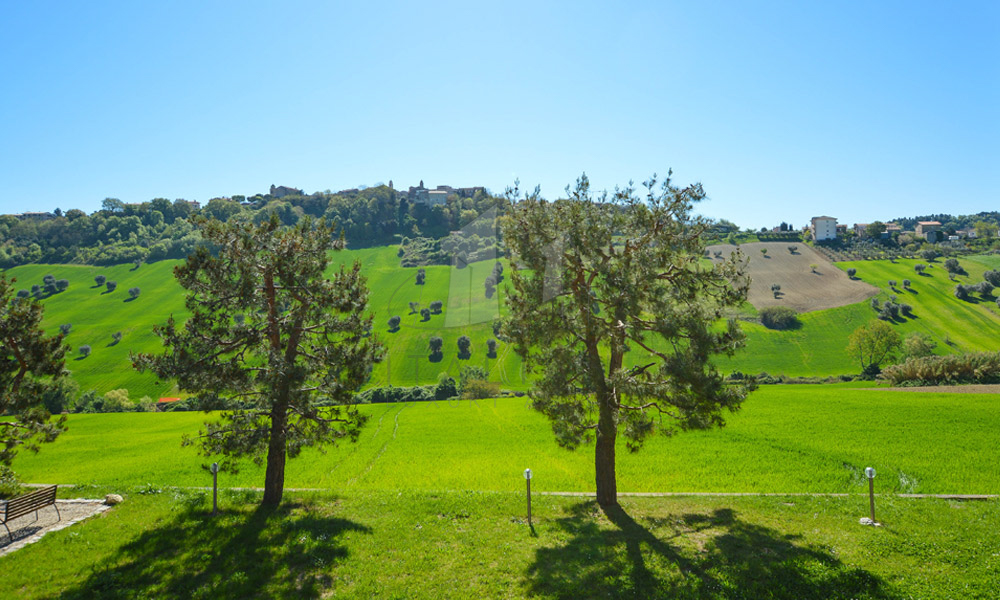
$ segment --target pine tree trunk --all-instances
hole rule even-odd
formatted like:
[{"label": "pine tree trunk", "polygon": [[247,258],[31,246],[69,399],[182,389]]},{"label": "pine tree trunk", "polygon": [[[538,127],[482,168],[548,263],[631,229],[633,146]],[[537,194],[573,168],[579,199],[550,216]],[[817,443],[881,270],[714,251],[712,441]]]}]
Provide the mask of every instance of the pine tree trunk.
[{"label": "pine tree trunk", "polygon": [[285,465],[286,459],[286,440],[285,427],[287,419],[287,411],[283,402],[272,409],[271,418],[271,427],[265,478],[264,494],[262,504],[270,506],[277,506],[281,501],[283,494]]},{"label": "pine tree trunk", "polygon": [[600,411],[597,431],[595,453],[595,466],[597,501],[603,508],[617,506],[617,493],[615,447],[617,432],[617,427],[615,411],[607,400],[602,400],[600,404]]}]

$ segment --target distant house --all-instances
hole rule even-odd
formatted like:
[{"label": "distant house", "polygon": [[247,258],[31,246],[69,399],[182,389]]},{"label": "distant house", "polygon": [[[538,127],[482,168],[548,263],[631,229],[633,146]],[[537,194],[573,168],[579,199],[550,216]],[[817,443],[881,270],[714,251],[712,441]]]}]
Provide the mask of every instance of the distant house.
[{"label": "distant house", "polygon": [[933,243],[939,241],[944,238],[943,232],[941,231],[942,225],[939,221],[919,221],[915,227],[915,231],[916,235],[923,237],[928,241]]},{"label": "distant house", "polygon": [[30,220],[43,221],[50,220],[56,218],[55,214],[50,212],[27,212],[14,215],[19,219],[24,220]]},{"label": "distant house", "polygon": [[814,241],[834,240],[837,236],[837,219],[833,217],[825,216],[812,217],[810,230]]},{"label": "distant house", "polygon": [[178,397],[160,397],[155,406],[157,411],[162,411],[166,410],[166,406],[172,403],[177,402],[182,399]]},{"label": "distant house", "polygon": [[276,198],[280,198],[291,195],[303,195],[303,190],[284,186],[276,186],[271,184],[269,194]]},{"label": "distant house", "polygon": [[439,185],[433,190],[424,187],[422,179],[418,186],[410,186],[406,194],[408,200],[433,206],[446,204],[448,197],[454,195],[463,198],[471,198],[478,192],[485,191],[485,188],[480,186],[476,187],[454,188],[447,185]]}]

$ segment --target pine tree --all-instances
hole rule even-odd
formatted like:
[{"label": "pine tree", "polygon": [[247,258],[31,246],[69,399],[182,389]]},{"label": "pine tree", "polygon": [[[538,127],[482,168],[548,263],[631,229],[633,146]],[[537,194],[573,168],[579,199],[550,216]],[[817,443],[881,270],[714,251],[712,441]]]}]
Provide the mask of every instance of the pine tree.
[{"label": "pine tree", "polygon": [[277,217],[261,224],[209,221],[201,223],[202,237],[219,249],[216,257],[202,246],[174,271],[181,286],[187,290],[186,305],[192,316],[184,325],[170,317],[166,325],[155,328],[166,348],[165,355],[133,355],[133,364],[140,370],[149,369],[161,377],[177,377],[182,390],[239,399],[247,409],[222,412],[221,420],[207,423],[199,441],[204,455],[250,456],[258,465],[266,461],[263,505],[277,505],[282,499],[286,457],[296,457],[304,447],[326,445],[345,437],[356,441],[365,418],[355,406],[355,391],[367,380],[373,363],[381,359],[382,347],[371,334],[372,322],[367,312],[368,291],[358,263],[351,268],[342,267],[328,280],[325,275],[330,250],[343,250],[344,241],[334,237],[334,225],[305,218],[293,228],[282,228]]},{"label": "pine tree", "polygon": [[8,280],[4,274],[0,274],[0,414],[9,416],[0,422],[0,466],[9,467],[20,448],[38,452],[38,443],[51,442],[65,429],[65,416],[51,422],[49,413],[42,404],[42,397],[58,386],[64,373],[65,355],[69,348],[63,343],[64,334],[46,336],[42,330],[43,306],[32,298],[15,296],[14,279]]},{"label": "pine tree", "polygon": [[749,391],[749,386],[728,384],[710,361],[713,354],[731,354],[743,344],[744,336],[732,319],[726,327],[715,327],[726,309],[744,302],[749,284],[740,253],[708,267],[701,265],[708,222],[689,213],[693,204],[706,196],[700,185],[680,189],[667,180],[660,184],[654,178],[645,183],[648,193],[641,196],[632,186],[595,198],[584,174],[566,200],[546,202],[535,192],[520,200],[513,189],[503,231],[511,264],[510,314],[503,327],[518,353],[539,376],[531,391],[534,407],[550,418],[558,443],[571,449],[594,437],[597,499],[603,507],[617,505],[615,450],[618,433],[626,437],[629,450],[639,450],[644,439],[657,430],[704,428],[723,424],[722,409],[736,410]]}]

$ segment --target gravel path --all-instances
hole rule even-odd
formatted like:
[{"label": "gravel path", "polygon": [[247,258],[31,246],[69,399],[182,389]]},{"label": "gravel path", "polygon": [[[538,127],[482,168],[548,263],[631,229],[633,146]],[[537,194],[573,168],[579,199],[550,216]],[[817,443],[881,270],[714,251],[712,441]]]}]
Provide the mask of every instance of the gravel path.
[{"label": "gravel path", "polygon": [[88,499],[67,499],[57,500],[58,512],[51,506],[40,509],[36,521],[34,513],[9,521],[7,525],[12,533],[9,537],[6,529],[0,529],[0,556],[13,552],[29,544],[37,541],[47,533],[65,528],[97,514],[101,513],[110,508],[102,500]]}]

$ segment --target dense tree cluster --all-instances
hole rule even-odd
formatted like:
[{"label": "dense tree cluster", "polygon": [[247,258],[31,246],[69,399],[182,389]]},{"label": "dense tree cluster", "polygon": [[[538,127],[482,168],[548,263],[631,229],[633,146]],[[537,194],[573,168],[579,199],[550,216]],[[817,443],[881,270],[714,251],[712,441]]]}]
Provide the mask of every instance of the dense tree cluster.
[{"label": "dense tree cluster", "polygon": [[[296,225],[304,216],[325,217],[336,222],[354,248],[395,243],[403,236],[439,240],[476,220],[482,214],[497,209],[500,201],[481,190],[471,197],[450,196],[444,204],[434,206],[407,200],[405,196],[386,186],[334,193],[326,192],[277,198],[265,195],[213,199],[203,206],[181,199],[172,201],[161,198],[129,205],[115,198],[105,199],[101,209],[89,215],[78,209],[57,212],[54,218],[46,220],[21,219],[13,215],[0,215],[0,269],[37,262],[104,264],[136,263],[189,256],[202,241],[193,218],[202,217],[228,221],[236,217],[250,218],[259,225],[275,214],[283,225]],[[477,240],[467,251],[476,251],[482,244]]]}]

